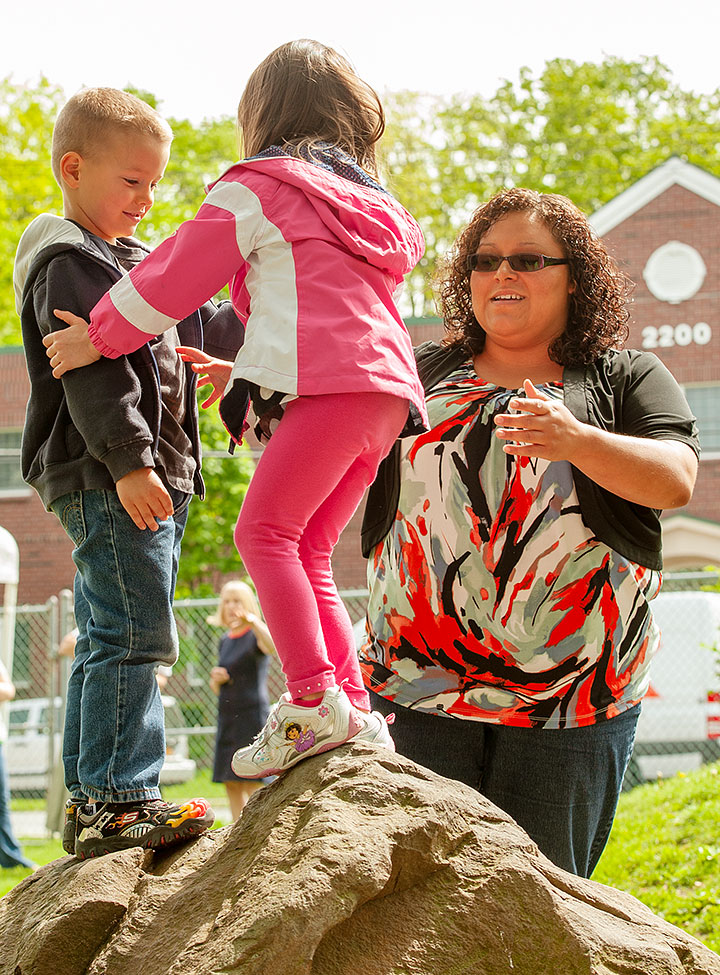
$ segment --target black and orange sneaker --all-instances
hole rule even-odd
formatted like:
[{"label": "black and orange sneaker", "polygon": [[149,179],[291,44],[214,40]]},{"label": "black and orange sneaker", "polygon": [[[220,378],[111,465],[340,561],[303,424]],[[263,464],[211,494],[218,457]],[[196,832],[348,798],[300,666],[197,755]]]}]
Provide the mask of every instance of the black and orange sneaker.
[{"label": "black and orange sneaker", "polygon": [[77,823],[77,810],[87,801],[83,798],[81,799],[71,798],[65,802],[65,815],[62,840],[62,846],[66,853],[71,854],[75,854],[75,846]]},{"label": "black and orange sneaker", "polygon": [[214,814],[206,800],[197,798],[180,805],[165,802],[160,799],[128,803],[99,803],[87,804],[77,809],[77,827],[74,853],[80,859],[99,856],[134,847],[150,849],[164,848],[197,836],[206,831],[214,823]]}]

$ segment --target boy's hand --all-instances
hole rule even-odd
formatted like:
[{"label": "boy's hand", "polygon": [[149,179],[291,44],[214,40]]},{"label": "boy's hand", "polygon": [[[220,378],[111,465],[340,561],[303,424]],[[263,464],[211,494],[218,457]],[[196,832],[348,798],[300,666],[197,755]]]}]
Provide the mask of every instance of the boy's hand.
[{"label": "boy's hand", "polygon": [[42,340],[47,349],[46,353],[53,368],[52,373],[55,378],[59,378],[65,373],[74,369],[93,363],[101,357],[101,353],[97,350],[90,340],[88,334],[88,323],[70,312],[54,309],[56,317],[68,323],[68,327],[48,334]]},{"label": "boy's hand", "polygon": [[160,478],[152,468],[141,468],[127,474],[116,482],[116,489],[120,502],[137,527],[143,531],[146,527],[155,532],[159,528],[157,520],[164,520],[171,516],[174,510],[171,498]]},{"label": "boy's hand", "polygon": [[183,361],[191,363],[192,370],[198,374],[199,386],[213,385],[213,393],[201,404],[203,408],[207,408],[222,397],[230,377],[232,366],[230,361],[214,358],[195,348],[179,346],[175,348]]}]

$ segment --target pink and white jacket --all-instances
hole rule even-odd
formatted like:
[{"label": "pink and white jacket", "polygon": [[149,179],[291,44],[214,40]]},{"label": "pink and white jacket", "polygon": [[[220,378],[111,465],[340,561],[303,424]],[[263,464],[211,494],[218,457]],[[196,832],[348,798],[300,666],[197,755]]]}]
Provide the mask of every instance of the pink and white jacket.
[{"label": "pink and white jacket", "polygon": [[426,423],[423,387],[418,379],[411,342],[393,297],[405,276],[423,255],[424,243],[421,230],[410,214],[389,195],[292,156],[247,159],[232,166],[214,183],[195,217],[184,224],[105,295],[92,311],[89,337],[103,355],[113,357],[135,350],[152,337],[176,324],[229,282],[233,308],[246,326],[245,340],[235,362],[226,395],[239,378],[287,394],[304,395],[343,392],[381,391],[407,399]]}]

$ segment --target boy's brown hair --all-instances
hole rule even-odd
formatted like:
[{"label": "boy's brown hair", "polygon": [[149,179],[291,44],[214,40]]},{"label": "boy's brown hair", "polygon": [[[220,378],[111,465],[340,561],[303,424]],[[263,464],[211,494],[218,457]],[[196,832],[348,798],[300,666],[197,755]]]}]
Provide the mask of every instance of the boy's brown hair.
[{"label": "boy's brown hair", "polygon": [[349,62],[333,49],[314,40],[302,39],[284,44],[268,55],[252,73],[239,103],[238,118],[245,157],[252,156],[272,145],[278,145],[295,154],[321,141],[344,150],[373,175],[377,175],[375,145],[384,131],[385,123],[383,108],[377,93],[357,76]]},{"label": "boy's brown hair", "polygon": [[60,111],[53,130],[51,163],[54,176],[61,187],[60,162],[65,154],[74,151],[87,158],[100,149],[113,132],[122,131],[156,138],[162,144],[169,145],[173,137],[172,129],[157,111],[136,96],[124,91],[112,88],[97,87],[84,89],[70,98]]}]

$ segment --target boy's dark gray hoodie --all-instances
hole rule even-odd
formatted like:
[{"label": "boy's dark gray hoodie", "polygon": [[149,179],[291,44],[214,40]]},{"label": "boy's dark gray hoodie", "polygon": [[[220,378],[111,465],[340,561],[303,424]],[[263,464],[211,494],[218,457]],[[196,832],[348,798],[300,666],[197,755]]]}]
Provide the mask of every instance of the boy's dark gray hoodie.
[{"label": "boy's dark gray hoodie", "polygon": [[[22,471],[25,481],[36,489],[47,508],[57,497],[74,490],[113,489],[116,481],[137,468],[155,467],[161,415],[161,387],[157,364],[149,344],[131,354],[113,360],[105,358],[55,379],[41,338],[64,326],[53,309],[67,310],[87,320],[92,307],[123,273],[107,243],[68,219],[45,213],[34,220],[24,232],[17,250],[14,277],[17,310],[21,318],[24,349],[31,386],[22,440]],[[181,344],[203,349],[203,332],[207,333],[205,347],[209,354],[233,360],[242,342],[245,330],[227,301],[217,308],[210,303],[177,325]],[[186,366],[187,412],[186,429],[196,462],[195,492],[203,496],[196,396],[196,375]],[[136,240],[127,238],[120,242],[148,250]]]}]

